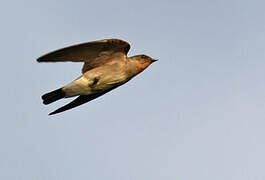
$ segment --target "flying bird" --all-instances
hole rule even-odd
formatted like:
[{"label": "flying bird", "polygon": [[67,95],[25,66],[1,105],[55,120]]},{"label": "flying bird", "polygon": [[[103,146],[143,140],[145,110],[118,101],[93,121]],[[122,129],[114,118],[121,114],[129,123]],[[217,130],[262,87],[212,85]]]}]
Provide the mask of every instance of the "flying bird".
[{"label": "flying bird", "polygon": [[42,56],[37,59],[37,62],[63,62],[67,61],[78,62],[84,62],[82,70],[82,75],[67,85],[58,89],[42,95],[43,104],[47,105],[63,98],[78,96],[77,98],[68,104],[48,114],[51,115],[65,111],[73,108],[88,102],[120,86],[127,82],[145,69],[151,64],[157,60],[145,55],[138,55],[130,57],[126,57],[131,45],[125,41],[117,39],[106,39],[104,40],[94,41],[75,45],[61,49],[55,51]]}]

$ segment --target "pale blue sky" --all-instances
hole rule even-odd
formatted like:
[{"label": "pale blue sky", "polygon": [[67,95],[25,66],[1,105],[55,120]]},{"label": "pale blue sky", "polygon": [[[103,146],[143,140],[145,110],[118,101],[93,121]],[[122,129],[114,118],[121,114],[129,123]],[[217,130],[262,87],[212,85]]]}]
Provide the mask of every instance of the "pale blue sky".
[{"label": "pale blue sky", "polygon": [[[39,1],[11,1],[0,1],[1,88],[2,98],[1,102],[0,139],[0,179],[11,180],[74,180],[78,179],[113,180],[214,180],[265,180],[265,154],[265,82],[265,2],[257,0],[213,0],[145,1],[55,1],[51,0]],[[152,65],[144,72],[125,85],[89,103],[67,112],[53,116],[48,116],[49,112],[67,103],[69,99],[47,106],[43,106],[40,96],[44,93],[65,85],[80,75],[82,64],[74,63],[38,64],[36,58],[50,51],[78,43],[107,38],[121,38],[131,43],[130,56],[143,53],[160,60]]]}]

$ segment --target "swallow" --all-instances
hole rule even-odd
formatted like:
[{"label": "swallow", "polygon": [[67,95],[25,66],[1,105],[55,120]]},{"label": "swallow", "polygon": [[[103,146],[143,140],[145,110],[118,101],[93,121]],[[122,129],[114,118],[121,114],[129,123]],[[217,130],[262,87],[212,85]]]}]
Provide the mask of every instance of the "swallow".
[{"label": "swallow", "polygon": [[64,62],[68,61],[77,62],[84,62],[82,70],[82,75],[67,85],[55,90],[42,95],[43,104],[47,105],[61,99],[77,96],[79,96],[68,104],[50,113],[49,115],[60,113],[88,102],[124,84],[143,71],[151,64],[157,60],[143,54],[130,57],[126,57],[131,45],[127,42],[119,39],[106,39],[104,40],[94,41],[75,45],[60,49],[42,56],[37,59],[37,62]]}]

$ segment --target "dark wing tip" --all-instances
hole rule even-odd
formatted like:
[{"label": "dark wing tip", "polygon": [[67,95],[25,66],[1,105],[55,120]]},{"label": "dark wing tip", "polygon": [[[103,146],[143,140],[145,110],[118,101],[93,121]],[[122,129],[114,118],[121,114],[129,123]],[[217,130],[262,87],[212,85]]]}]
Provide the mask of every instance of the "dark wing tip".
[{"label": "dark wing tip", "polygon": [[63,112],[64,111],[68,110],[74,107],[70,107],[68,104],[64,106],[60,108],[59,108],[52,112],[47,115],[52,115]]},{"label": "dark wing tip", "polygon": [[47,115],[53,115],[58,113],[60,112],[56,110],[52,112]]},{"label": "dark wing tip", "polygon": [[41,57],[37,58],[37,62],[44,62],[43,57],[42,55]]},{"label": "dark wing tip", "polygon": [[46,54],[38,58],[37,57],[37,62],[51,62],[52,57],[51,59],[50,55],[51,53],[47,54]]},{"label": "dark wing tip", "polygon": [[38,58],[37,57],[37,62],[53,62],[60,61],[64,61],[63,56],[64,58],[65,49],[67,48],[62,48],[64,49],[60,49],[49,53],[42,56]]},{"label": "dark wing tip", "polygon": [[52,115],[63,112],[64,111],[68,110],[81,105],[89,101],[94,99],[100,95],[94,94],[92,95],[82,95],[78,97],[71,102],[65,105],[50,113],[48,114],[51,115]]}]

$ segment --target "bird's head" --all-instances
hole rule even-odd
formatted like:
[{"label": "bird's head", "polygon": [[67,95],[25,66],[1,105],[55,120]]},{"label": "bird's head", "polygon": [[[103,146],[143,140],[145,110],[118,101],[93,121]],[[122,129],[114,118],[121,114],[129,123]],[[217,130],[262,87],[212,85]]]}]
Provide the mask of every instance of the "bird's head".
[{"label": "bird's head", "polygon": [[138,55],[134,56],[130,58],[131,62],[135,64],[137,68],[141,71],[148,67],[151,64],[156,61],[158,60],[156,59],[154,59],[146,55]]}]

